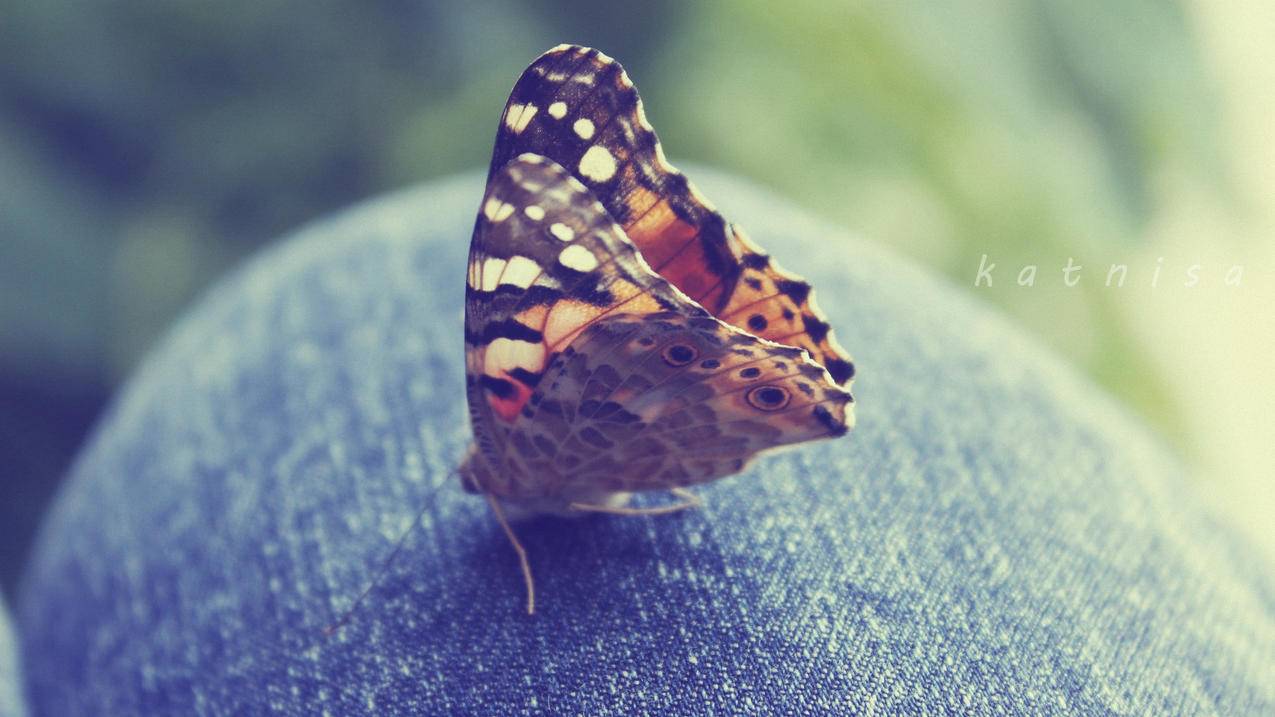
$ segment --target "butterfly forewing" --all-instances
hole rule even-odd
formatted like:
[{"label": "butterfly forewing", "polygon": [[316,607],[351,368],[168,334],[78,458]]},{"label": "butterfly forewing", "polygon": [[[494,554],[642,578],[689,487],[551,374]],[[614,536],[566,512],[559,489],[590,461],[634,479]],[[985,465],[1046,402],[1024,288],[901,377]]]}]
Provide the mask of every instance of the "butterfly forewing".
[{"label": "butterfly forewing", "polygon": [[530,154],[510,162],[488,184],[471,241],[466,298],[466,358],[471,416],[479,452],[494,473],[506,474],[505,465],[518,459],[509,445],[518,439],[509,432],[554,358],[568,346],[585,327],[616,311],[647,313],[674,308],[693,316],[707,313],[653,273],[610,216],[582,184],[553,162]]},{"label": "butterfly forewing", "polygon": [[759,337],[807,349],[818,363],[826,367],[837,383],[847,383],[855,372],[850,358],[837,343],[825,318],[816,306],[809,283],[783,270],[715,209],[678,170],[668,164],[636,90],[620,64],[594,49],[565,45],[545,53],[525,71],[513,89],[499,127],[489,177],[494,177],[514,158],[528,151],[548,158],[561,165],[588,187],[636,246],[655,271],[722,320]]}]

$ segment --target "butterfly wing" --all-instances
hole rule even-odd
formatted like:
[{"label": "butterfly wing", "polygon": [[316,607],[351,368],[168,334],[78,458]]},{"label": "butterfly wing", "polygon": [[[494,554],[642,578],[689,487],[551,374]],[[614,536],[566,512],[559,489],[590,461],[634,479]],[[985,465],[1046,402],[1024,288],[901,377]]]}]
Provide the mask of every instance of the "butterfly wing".
[{"label": "butterfly wing", "polygon": [[816,305],[810,285],[798,276],[785,271],[736,227],[727,222],[680,172],[668,163],[633,84],[619,64],[597,50],[564,44],[542,55],[523,74],[512,90],[499,127],[489,175],[494,176],[513,158],[528,151],[554,160],[586,184],[658,273],[720,319],[760,337],[806,349],[842,385],[855,374],[852,360],[836,341],[826,320]]},{"label": "butterfly wing", "polygon": [[611,491],[695,484],[738,471],[751,456],[768,448],[846,432],[851,398],[801,349],[756,338],[718,320],[650,268],[619,226],[582,184],[553,162],[528,154],[512,161],[490,181],[475,227],[470,256],[466,298],[467,389],[476,445],[460,469],[473,486],[500,496],[518,499],[586,496]]},{"label": "butterfly wing", "polygon": [[475,225],[469,256],[465,309],[467,391],[476,446],[461,471],[488,492],[504,493],[511,489],[502,482],[527,477],[517,466],[517,439],[510,431],[551,363],[587,326],[616,311],[647,313],[675,307],[695,316],[707,314],[654,274],[610,216],[581,183],[556,164],[533,154],[513,159],[490,180]]},{"label": "butterfly wing", "polygon": [[541,486],[546,493],[566,497],[689,486],[736,473],[761,451],[845,433],[853,423],[850,394],[834,383],[824,368],[812,362],[804,350],[777,344],[746,334],[713,317],[675,311],[612,314],[590,325],[556,360],[513,429],[525,469],[554,483]]}]

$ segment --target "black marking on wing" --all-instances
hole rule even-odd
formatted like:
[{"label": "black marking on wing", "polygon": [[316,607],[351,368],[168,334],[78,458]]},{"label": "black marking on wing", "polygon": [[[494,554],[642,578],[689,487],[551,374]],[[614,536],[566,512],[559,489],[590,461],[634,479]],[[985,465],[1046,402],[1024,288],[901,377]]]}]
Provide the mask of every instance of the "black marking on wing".
[{"label": "black marking on wing", "polygon": [[854,378],[855,374],[855,367],[853,363],[839,358],[828,359],[825,367],[836,383],[840,384],[844,384]]},{"label": "black marking on wing", "polygon": [[475,346],[486,345],[499,338],[531,342],[538,342],[543,341],[543,334],[539,331],[523,324],[512,318],[506,318],[501,320],[488,322],[483,329],[482,333],[476,336],[467,333],[465,340]]},{"label": "black marking on wing", "polygon": [[516,367],[508,371],[510,376],[531,388],[535,387],[543,377],[543,373],[533,372],[521,367]]},{"label": "black marking on wing", "polygon": [[823,425],[827,428],[831,436],[838,437],[846,434],[849,429],[845,423],[838,420],[824,405],[820,404],[815,406],[813,410],[814,417]]},{"label": "black marking on wing", "polygon": [[787,279],[782,279],[775,283],[779,291],[786,295],[799,305],[807,300],[811,290],[811,285],[803,281]]},{"label": "black marking on wing", "polygon": [[484,374],[479,377],[479,382],[482,387],[490,391],[498,397],[504,399],[513,397],[516,393],[512,383],[506,379],[493,377]]}]

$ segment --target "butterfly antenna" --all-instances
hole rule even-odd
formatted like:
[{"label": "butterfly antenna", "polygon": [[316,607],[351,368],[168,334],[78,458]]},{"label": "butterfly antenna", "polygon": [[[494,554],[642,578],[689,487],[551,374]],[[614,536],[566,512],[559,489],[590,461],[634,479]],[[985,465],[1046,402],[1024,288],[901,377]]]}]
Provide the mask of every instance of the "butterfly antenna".
[{"label": "butterfly antenna", "polygon": [[[340,615],[339,619],[323,629],[323,634],[329,638],[350,621],[357,609],[379,583],[405,545],[407,539],[415,529],[419,527],[421,520],[431,505],[427,500],[412,522],[401,534],[392,550],[379,567],[372,580],[351,605]],[[454,469],[448,474],[448,478],[459,472]],[[445,481],[432,491],[430,495],[447,482]]]}]

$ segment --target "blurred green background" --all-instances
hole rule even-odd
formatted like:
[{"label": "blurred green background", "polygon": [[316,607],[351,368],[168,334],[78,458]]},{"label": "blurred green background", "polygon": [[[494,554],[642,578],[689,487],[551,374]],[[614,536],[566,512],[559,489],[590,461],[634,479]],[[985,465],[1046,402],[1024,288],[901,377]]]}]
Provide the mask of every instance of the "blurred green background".
[{"label": "blurred green background", "polygon": [[[426,179],[485,166],[505,94],[527,62],[560,41],[593,45],[624,62],[673,161],[713,164],[751,178],[859,234],[908,254],[1008,312],[1142,415],[1192,466],[1205,493],[1259,539],[1274,525],[1271,350],[1273,342],[1271,272],[1275,152],[1271,132],[1275,15],[1264,2],[984,2],[772,3],[470,2],[446,6],[397,0],[241,1],[122,0],[109,3],[33,0],[0,9],[0,510],[0,584],[11,590],[39,514],[95,418],[144,353],[203,288],[254,251],[298,225],[364,198]],[[1133,286],[1114,291],[1101,285],[1107,264],[1128,262]],[[1060,270],[1070,256],[1095,270],[1075,289],[1062,286]],[[995,287],[974,289],[973,280],[983,254],[998,264]],[[1038,287],[1016,288],[1012,279],[1024,264],[1040,265]],[[1220,274],[1231,264],[1246,265],[1245,285],[1226,288]],[[1148,276],[1160,257],[1174,287],[1148,288]],[[1201,286],[1181,288],[1186,265],[1204,264]]]}]

